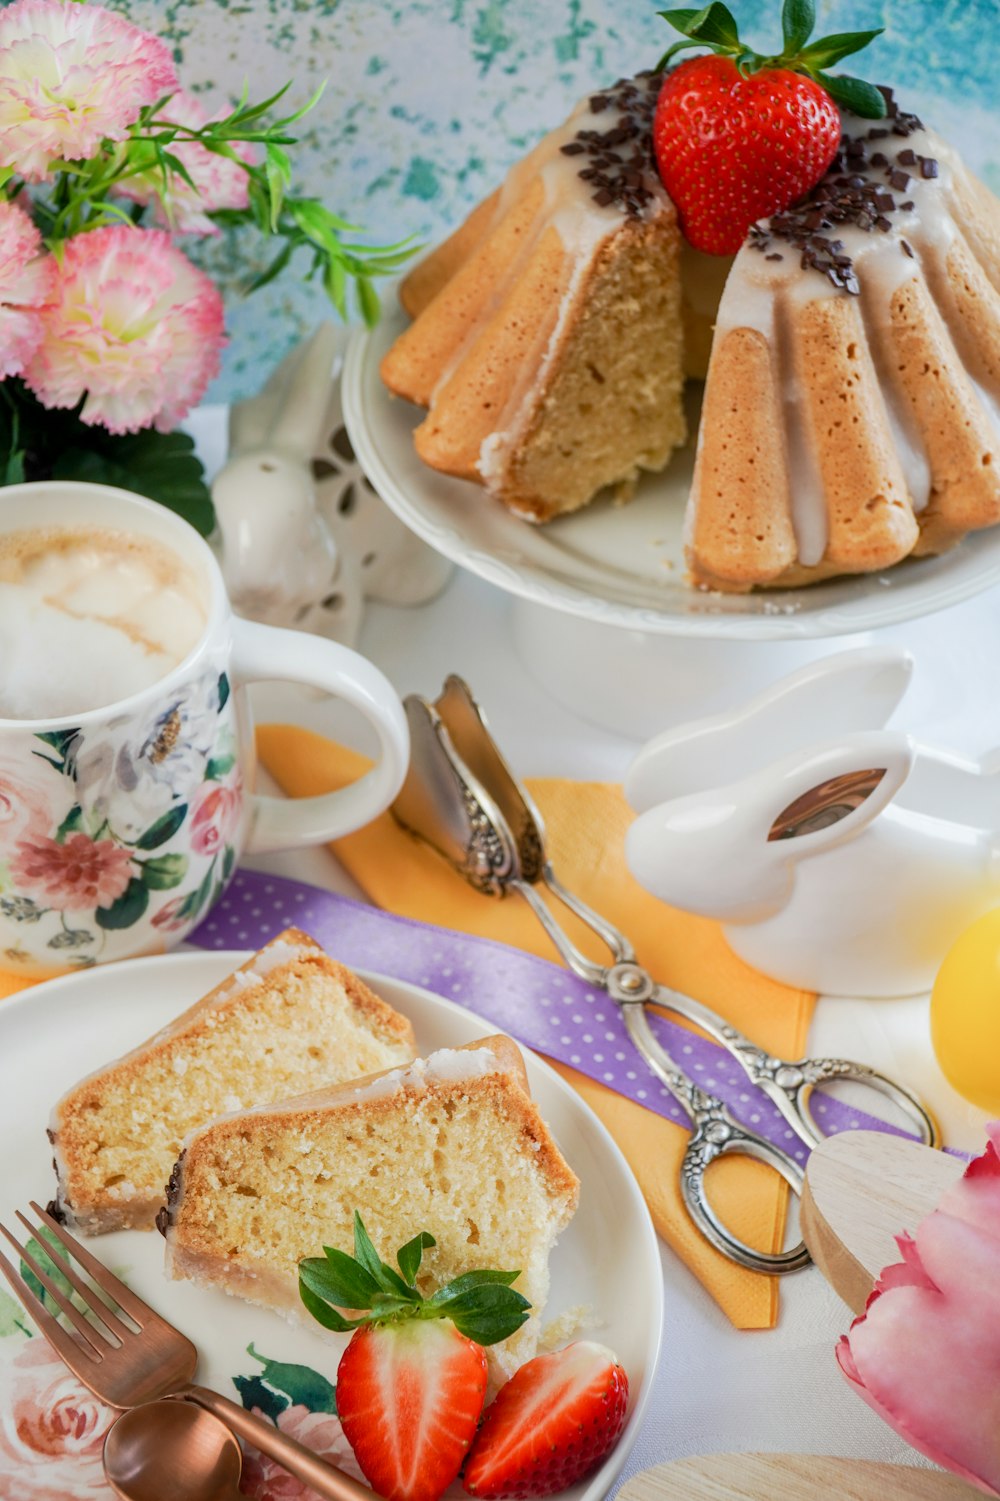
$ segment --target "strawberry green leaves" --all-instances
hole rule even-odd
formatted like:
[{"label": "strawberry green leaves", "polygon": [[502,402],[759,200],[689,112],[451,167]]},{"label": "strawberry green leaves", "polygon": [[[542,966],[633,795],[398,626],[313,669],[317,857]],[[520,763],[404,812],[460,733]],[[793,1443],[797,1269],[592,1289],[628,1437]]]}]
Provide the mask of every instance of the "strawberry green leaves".
[{"label": "strawberry green leaves", "polygon": [[846,75],[835,75],[825,71],[851,54],[860,51],[881,34],[882,28],[835,34],[810,42],[816,19],[814,0],[784,0],[782,11],[783,50],[777,55],[759,54],[742,42],[734,16],[721,0],[714,0],[702,9],[676,8],[658,13],[685,38],[669,47],[657,66],[662,70],[678,52],[695,47],[705,48],[719,56],[732,57],[743,76],[771,69],[784,69],[806,75],[823,87],[839,105],[864,118],[883,118],[887,110],[882,91],[866,81]]},{"label": "strawberry green leaves", "polygon": [[[494,1344],[514,1333],[527,1320],[530,1303],[511,1287],[519,1272],[479,1269],[463,1274],[425,1298],[415,1287],[424,1251],[436,1245],[434,1238],[424,1230],[401,1247],[396,1256],[399,1272],[381,1260],[357,1212],[354,1218],[354,1255],[326,1246],[323,1257],[305,1258],[299,1265],[299,1293],[304,1306],[322,1326],[338,1332],[348,1332],[367,1325],[419,1319],[449,1319],[463,1335],[482,1345]],[[341,1310],[366,1313],[349,1319]]]}]

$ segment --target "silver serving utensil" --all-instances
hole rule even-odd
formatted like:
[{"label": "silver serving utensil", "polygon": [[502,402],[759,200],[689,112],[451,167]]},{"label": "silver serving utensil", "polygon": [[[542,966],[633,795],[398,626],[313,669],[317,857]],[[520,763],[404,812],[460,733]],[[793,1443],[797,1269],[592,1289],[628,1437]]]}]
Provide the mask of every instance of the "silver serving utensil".
[{"label": "silver serving utensil", "polygon": [[[527,901],[564,961],[583,981],[605,991],[619,1006],[630,1037],[648,1066],[692,1118],[692,1132],[681,1168],[682,1198],[693,1220],[711,1244],[740,1265],[762,1272],[785,1273],[809,1264],[804,1243],[779,1253],[760,1252],[739,1240],[719,1220],[707,1199],[703,1180],[708,1167],[720,1155],[749,1155],[773,1168],[800,1194],[803,1171],[791,1156],[735,1119],[721,1100],[700,1088],[680,1070],[650,1028],[644,1007],[649,1001],[694,1021],[739,1060],[750,1081],[772,1099],[798,1136],[811,1147],[823,1138],[809,1110],[809,1098],[816,1083],[835,1078],[858,1080],[891,1097],[914,1120],[922,1140],[935,1145],[938,1133],[933,1119],[910,1091],[867,1066],[839,1059],[781,1060],[770,1055],[700,1002],[658,985],[638,963],[631,943],[619,930],[561,884],[546,855],[543,823],[537,808],[504,759],[468,686],[453,674],[433,705],[413,694],[404,701],[413,741],[408,778],[392,809],[399,822],[440,852],[471,885],[494,897],[514,892]],[[539,886],[579,917],[607,946],[613,962],[601,966],[585,956],[562,929]]]}]

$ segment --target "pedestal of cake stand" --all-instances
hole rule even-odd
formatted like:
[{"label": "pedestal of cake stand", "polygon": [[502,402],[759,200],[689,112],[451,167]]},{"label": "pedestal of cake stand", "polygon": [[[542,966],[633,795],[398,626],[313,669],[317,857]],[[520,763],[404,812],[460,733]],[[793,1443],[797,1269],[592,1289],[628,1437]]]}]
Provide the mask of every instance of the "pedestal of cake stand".
[{"label": "pedestal of cake stand", "polygon": [[675,725],[734,706],[808,661],[870,642],[871,632],[794,640],[729,639],[638,631],[591,620],[515,597],[511,610],[516,651],[524,667],[558,702],[591,723],[638,741]]}]

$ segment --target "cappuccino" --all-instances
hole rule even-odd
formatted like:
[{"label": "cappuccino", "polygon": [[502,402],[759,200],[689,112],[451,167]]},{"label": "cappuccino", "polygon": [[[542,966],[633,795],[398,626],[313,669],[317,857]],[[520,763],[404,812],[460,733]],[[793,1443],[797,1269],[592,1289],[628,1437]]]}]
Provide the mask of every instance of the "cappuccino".
[{"label": "cappuccino", "polygon": [[182,662],[203,634],[208,616],[203,591],[196,574],[169,546],[142,536],[115,530],[28,529],[0,536],[0,719],[59,718],[107,706],[154,684]]}]

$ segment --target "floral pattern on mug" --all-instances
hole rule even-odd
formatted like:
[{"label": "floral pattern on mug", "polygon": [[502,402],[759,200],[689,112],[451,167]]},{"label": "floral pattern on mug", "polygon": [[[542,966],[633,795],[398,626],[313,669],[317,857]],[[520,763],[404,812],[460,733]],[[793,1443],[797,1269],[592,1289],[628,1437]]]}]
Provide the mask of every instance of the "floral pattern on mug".
[{"label": "floral pattern on mug", "polygon": [[17,758],[0,745],[0,941],[4,962],[86,965],[115,956],[115,935],[143,920],[166,942],[192,927],[222,891],[233,870],[248,805],[237,757],[236,711],[226,673],[211,670],[181,685],[165,705],[161,695],[152,709],[118,717],[93,729],[81,727],[36,734],[34,754]]}]

